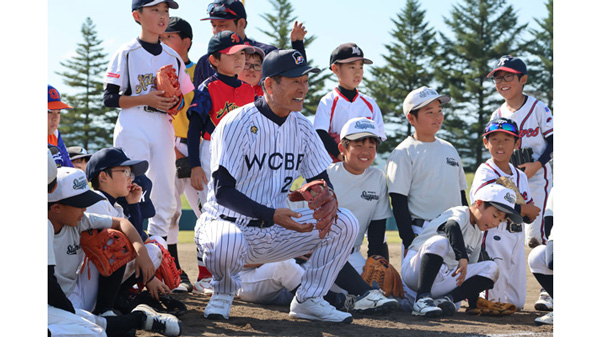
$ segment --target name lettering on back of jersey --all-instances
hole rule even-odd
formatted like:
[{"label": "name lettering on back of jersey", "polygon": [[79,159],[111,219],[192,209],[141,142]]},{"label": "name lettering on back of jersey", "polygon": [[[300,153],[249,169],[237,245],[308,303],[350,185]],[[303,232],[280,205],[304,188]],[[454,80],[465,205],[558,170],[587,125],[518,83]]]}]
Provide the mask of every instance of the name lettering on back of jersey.
[{"label": "name lettering on back of jersey", "polygon": [[303,154],[286,153],[284,154],[278,153],[274,153],[268,156],[265,152],[260,158],[255,155],[251,160],[246,154],[244,158],[247,168],[249,172],[255,164],[260,169],[262,169],[266,162],[268,168],[272,170],[277,170],[283,167],[286,170],[298,170],[299,166],[301,163],[305,155]]},{"label": "name lettering on back of jersey", "polygon": [[520,131],[520,136],[521,138],[528,137],[534,137],[538,135],[540,130],[540,128],[538,127],[534,129],[528,128],[530,129],[524,129]]},{"label": "name lettering on back of jersey", "polygon": [[145,91],[149,88],[154,84],[154,74],[150,73],[148,74],[142,74],[138,75],[138,82],[140,83],[135,86],[135,90],[136,94],[140,94],[140,93]]},{"label": "name lettering on back of jersey", "polygon": [[373,191],[363,191],[361,195],[361,198],[367,200],[367,201],[371,201],[373,200],[378,201],[380,197]]},{"label": "name lettering on back of jersey", "polygon": [[446,158],[446,162],[448,165],[458,167],[459,165],[459,164],[456,159],[448,157]]},{"label": "name lettering on back of jersey", "polygon": [[224,106],[221,110],[217,111],[216,116],[217,119],[221,119],[223,116],[231,111],[239,107],[235,104],[237,103],[232,103],[228,101],[227,100],[224,104]]}]

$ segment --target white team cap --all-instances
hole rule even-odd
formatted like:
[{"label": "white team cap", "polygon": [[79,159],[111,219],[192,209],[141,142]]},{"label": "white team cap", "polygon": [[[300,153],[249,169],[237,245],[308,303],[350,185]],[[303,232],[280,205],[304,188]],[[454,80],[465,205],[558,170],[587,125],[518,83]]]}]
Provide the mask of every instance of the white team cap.
[{"label": "white team cap", "polygon": [[403,111],[406,117],[409,112],[415,109],[419,109],[429,104],[435,100],[438,99],[442,104],[447,103],[452,99],[448,96],[444,95],[439,95],[436,90],[424,86],[410,92],[405,99],[403,103]]},{"label": "white team cap", "polygon": [[102,196],[92,191],[89,187],[85,174],[82,170],[71,167],[60,167],[57,171],[57,187],[54,192],[48,194],[48,201],[80,208],[86,208],[104,199]]},{"label": "white team cap", "polygon": [[373,137],[377,138],[380,143],[382,138],[380,134],[381,132],[377,124],[372,120],[365,117],[357,117],[349,120],[342,128],[340,134],[340,139],[356,140],[368,137]]},{"label": "white team cap", "polygon": [[507,218],[511,220],[514,223],[518,224],[524,222],[521,216],[515,209],[515,205],[517,198],[514,191],[499,184],[490,184],[480,188],[474,195],[474,200],[481,200],[485,202],[488,202],[498,209],[506,214]]},{"label": "white team cap", "polygon": [[49,184],[56,179],[57,175],[57,167],[50,149],[48,149],[48,184]]}]

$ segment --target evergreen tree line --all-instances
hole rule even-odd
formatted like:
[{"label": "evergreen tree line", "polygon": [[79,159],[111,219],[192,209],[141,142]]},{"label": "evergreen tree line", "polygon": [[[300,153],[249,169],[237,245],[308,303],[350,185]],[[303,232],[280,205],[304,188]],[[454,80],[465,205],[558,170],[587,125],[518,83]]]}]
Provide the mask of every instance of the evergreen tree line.
[{"label": "evergreen tree line", "polygon": [[[378,151],[383,159],[405,138],[413,132],[402,111],[402,103],[409,92],[422,86],[428,86],[452,97],[452,102],[444,106],[445,122],[438,136],[453,143],[461,155],[466,171],[473,171],[485,159],[481,139],[484,128],[492,112],[502,104],[502,98],[496,93],[494,84],[486,77],[501,55],[511,55],[522,58],[528,66],[528,81],[524,91],[542,100],[553,109],[553,0],[546,1],[547,17],[534,19],[535,25],[519,24],[516,10],[504,0],[459,0],[443,20],[446,27],[444,34],[429,24],[418,0],[407,0],[406,4],[391,19],[394,24],[389,43],[385,45],[384,65],[366,67],[364,83],[366,93],[375,98],[384,116],[388,140],[382,144]],[[66,89],[63,98],[76,109],[63,112],[60,129],[67,146],[80,145],[91,151],[112,145],[112,133],[118,112],[102,105],[102,80],[108,61],[91,19],[87,18],[82,26],[83,43],[78,43],[75,56],[60,64],[68,70],[59,73],[67,86],[78,91],[70,94]],[[264,41],[282,49],[290,46],[290,31],[296,18],[291,0],[269,0],[273,8],[273,12],[260,15],[268,23],[268,29],[258,29],[272,40]],[[310,90],[306,98],[303,114],[314,115],[320,99],[332,88],[325,88],[327,80],[335,80],[330,72],[323,72],[310,78]],[[310,51],[310,45],[317,37],[312,35],[305,38],[306,50]]]}]

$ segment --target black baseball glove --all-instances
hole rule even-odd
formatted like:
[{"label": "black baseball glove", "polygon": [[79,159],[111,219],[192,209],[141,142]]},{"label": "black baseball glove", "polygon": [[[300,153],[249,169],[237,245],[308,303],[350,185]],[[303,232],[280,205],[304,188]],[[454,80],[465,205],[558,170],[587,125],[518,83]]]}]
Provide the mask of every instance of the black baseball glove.
[{"label": "black baseball glove", "polygon": [[189,157],[183,157],[181,158],[176,160],[175,165],[176,163],[176,172],[177,178],[190,178],[191,176],[191,168],[190,164]]},{"label": "black baseball glove", "polygon": [[522,149],[517,149],[513,151],[510,162],[516,167],[517,167],[522,164],[527,163],[534,162],[532,155],[533,155],[533,152],[531,148],[520,148]]}]

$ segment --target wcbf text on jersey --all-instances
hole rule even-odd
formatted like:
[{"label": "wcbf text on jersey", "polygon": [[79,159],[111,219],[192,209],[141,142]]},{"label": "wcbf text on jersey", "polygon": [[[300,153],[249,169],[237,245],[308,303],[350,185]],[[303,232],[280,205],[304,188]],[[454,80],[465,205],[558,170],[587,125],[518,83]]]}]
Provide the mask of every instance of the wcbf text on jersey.
[{"label": "wcbf text on jersey", "polygon": [[251,161],[247,155],[244,156],[245,162],[249,172],[255,164],[258,165],[258,169],[262,169],[266,158],[268,167],[272,170],[277,170],[283,167],[286,170],[298,170],[301,163],[305,156],[304,154],[287,153],[283,154],[275,152],[268,156],[267,160],[267,154],[264,152],[260,158],[255,154]]}]

